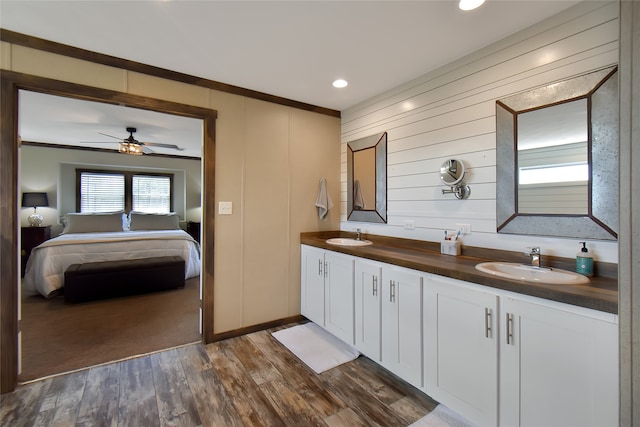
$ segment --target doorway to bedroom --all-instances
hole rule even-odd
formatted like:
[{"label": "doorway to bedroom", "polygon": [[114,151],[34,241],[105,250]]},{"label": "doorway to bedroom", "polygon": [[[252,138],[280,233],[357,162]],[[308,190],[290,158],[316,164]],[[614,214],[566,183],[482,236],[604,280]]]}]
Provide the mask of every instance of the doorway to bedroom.
[{"label": "doorway to bedroom", "polygon": [[[144,117],[136,119],[132,113],[137,103],[149,109],[150,99],[121,94],[128,102],[113,104],[100,104],[100,114],[93,114],[87,100],[77,101],[72,92],[62,93],[54,90],[49,95],[57,101],[75,101],[84,103],[81,111],[67,112],[58,105],[46,115],[40,93],[35,104],[23,102],[22,95],[27,94],[26,98],[37,93],[21,89],[19,107],[19,133],[22,139],[17,192],[19,199],[24,192],[42,192],[48,195],[49,206],[36,209],[43,218],[42,227],[48,227],[47,239],[58,235],[64,230],[63,215],[73,211],[70,200],[77,198],[77,186],[71,184],[63,172],[88,166],[102,170],[133,169],[148,175],[169,174],[173,177],[172,211],[178,212],[181,227],[198,243],[199,254],[213,250],[213,224],[206,225],[202,220],[204,211],[201,195],[205,186],[213,187],[213,176],[204,178],[205,165],[213,170],[213,133],[216,111],[153,100],[154,111],[142,110]],[[212,301],[206,297],[212,294],[213,279],[210,274],[208,281],[201,264],[196,274],[187,275],[184,288],[66,305],[63,296],[46,298],[40,293],[25,293],[21,298],[21,382],[200,341],[212,335]],[[153,147],[153,154],[138,156],[129,155],[104,147],[109,144],[119,147],[119,140],[107,142],[113,134],[119,135],[113,126],[125,124],[148,128],[144,142],[154,138],[153,143],[169,145],[162,133],[171,133],[169,121],[182,118],[195,121],[198,128],[198,156],[167,154],[164,146]],[[75,135],[57,139],[55,124],[34,121],[28,110],[37,104],[38,115],[50,122],[66,123],[65,128],[89,127],[86,122],[92,122],[94,137]],[[20,212],[18,233],[29,226],[21,217],[30,215],[35,210],[25,206]],[[106,107],[115,108],[119,112],[110,117],[102,111]],[[173,138],[184,146],[187,132]],[[41,130],[45,138],[29,132],[30,128]],[[88,260],[84,249],[79,262]],[[82,119],[100,117],[99,122]],[[180,146],[180,154],[188,149]],[[167,111],[173,114],[168,121]],[[131,251],[118,249],[125,254]]]}]

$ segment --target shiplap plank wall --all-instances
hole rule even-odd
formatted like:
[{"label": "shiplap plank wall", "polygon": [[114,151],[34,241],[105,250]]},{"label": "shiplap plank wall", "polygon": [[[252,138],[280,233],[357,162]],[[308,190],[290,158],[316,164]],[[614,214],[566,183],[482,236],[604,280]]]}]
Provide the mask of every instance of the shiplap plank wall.
[{"label": "shiplap plank wall", "polygon": [[[496,234],[496,139],[495,100],[511,95],[618,63],[618,2],[583,2],[542,22],[450,64],[342,112],[341,142],[341,230],[360,229],[373,234],[437,241],[445,230],[456,230],[458,224],[471,224],[472,234],[464,236],[464,244],[510,250],[521,250],[524,246],[539,245],[550,255],[572,257],[577,251],[577,240]],[[388,131],[388,224],[355,223],[347,221],[346,146],[348,142],[382,131]],[[450,158],[462,159],[468,169],[468,184],[472,189],[468,200],[458,200],[452,195],[443,195],[438,170],[443,161]],[[595,242],[591,245],[600,261],[617,262],[617,244],[613,242]],[[414,222],[415,230],[404,229],[405,221]]]}]

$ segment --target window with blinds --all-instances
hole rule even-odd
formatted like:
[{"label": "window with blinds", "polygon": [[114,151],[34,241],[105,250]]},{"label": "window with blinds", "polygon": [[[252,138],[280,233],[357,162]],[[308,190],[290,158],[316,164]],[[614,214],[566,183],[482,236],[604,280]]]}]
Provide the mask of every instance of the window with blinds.
[{"label": "window with blinds", "polygon": [[125,209],[125,178],[124,174],[97,173],[83,172],[80,176],[80,212],[111,212]]},{"label": "window with blinds", "polygon": [[109,171],[81,170],[77,169],[76,173],[77,177],[77,211],[86,213],[109,212],[123,210],[127,212],[132,210],[149,213],[167,213],[172,211],[173,174],[145,174],[123,171]]},{"label": "window with blinds", "polygon": [[132,180],[132,209],[135,211],[150,213],[166,213],[170,212],[171,189],[171,179],[167,176],[155,176],[133,175]]}]

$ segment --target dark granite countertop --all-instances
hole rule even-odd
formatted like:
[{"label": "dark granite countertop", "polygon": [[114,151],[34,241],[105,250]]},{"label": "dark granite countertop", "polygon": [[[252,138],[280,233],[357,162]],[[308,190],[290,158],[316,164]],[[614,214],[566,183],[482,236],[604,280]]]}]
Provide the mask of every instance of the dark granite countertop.
[{"label": "dark granite countertop", "polygon": [[[354,233],[343,231],[301,232],[301,244],[312,246],[434,274],[483,285],[490,287],[616,314],[618,310],[618,286],[616,265],[600,263],[597,269],[599,275],[592,277],[590,283],[579,285],[564,285],[537,283],[507,279],[484,273],[476,269],[475,265],[481,262],[494,261],[522,262],[522,254],[505,251],[463,246],[461,256],[440,255],[439,243],[372,235],[364,235],[365,239],[373,241],[373,245],[353,247],[327,244],[326,239],[336,237],[353,237]],[[571,270],[571,259],[547,257],[543,253],[542,265]]]}]

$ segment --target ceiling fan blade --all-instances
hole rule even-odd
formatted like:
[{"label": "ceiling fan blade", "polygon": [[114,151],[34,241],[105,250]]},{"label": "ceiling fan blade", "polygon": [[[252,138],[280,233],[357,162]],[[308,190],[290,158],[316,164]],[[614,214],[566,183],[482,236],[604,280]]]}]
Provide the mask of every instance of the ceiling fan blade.
[{"label": "ceiling fan blade", "polygon": [[84,144],[116,144],[119,142],[113,141],[79,141],[79,143]]},{"label": "ceiling fan blade", "polygon": [[172,144],[157,143],[145,142],[144,143],[140,143],[141,145],[148,146],[152,146],[157,147],[174,149],[179,151],[183,151],[184,150],[176,145]]},{"label": "ceiling fan blade", "polygon": [[125,141],[123,140],[125,139],[121,138],[107,134],[100,132],[98,132],[99,134],[110,137],[116,139],[120,140],[121,141]]},{"label": "ceiling fan blade", "polygon": [[[100,132],[98,132],[99,134],[118,140],[119,143],[124,144],[136,144],[142,148],[142,153],[147,154],[154,153],[154,151],[147,147],[157,147],[177,150],[178,151],[183,151],[184,149],[179,147],[174,144],[170,144],[147,142],[141,142],[134,139],[133,134],[138,129],[129,127],[125,129],[130,133],[129,138],[120,138],[115,136]],[[80,143],[94,144],[97,143],[103,143],[114,144],[117,142],[115,141],[110,142],[106,141],[99,141],[91,142],[85,141]]]}]

